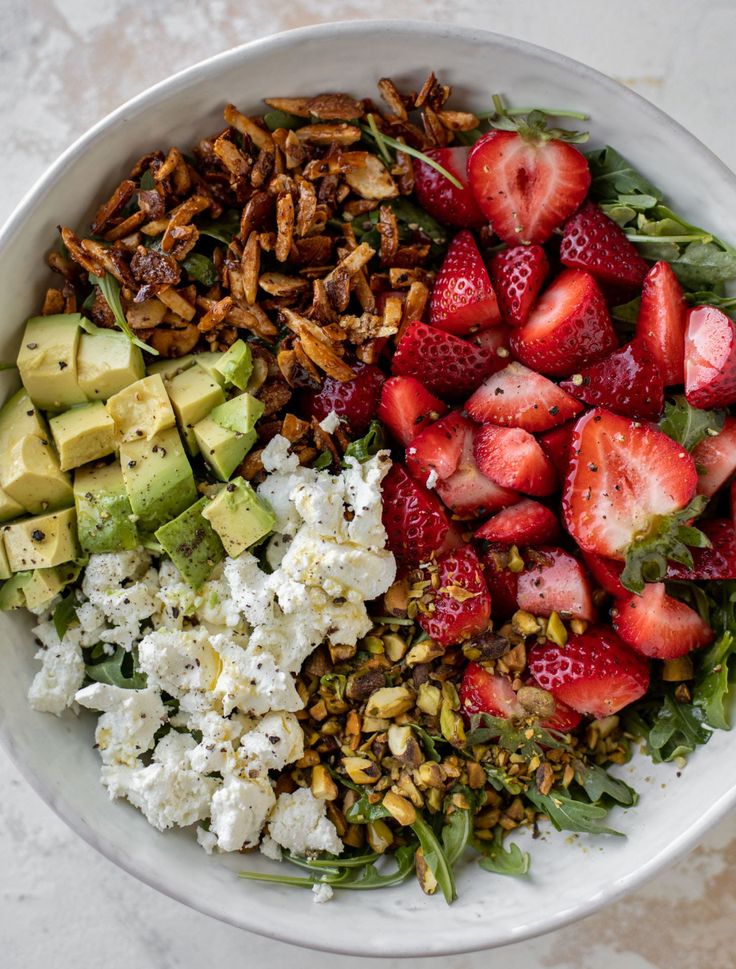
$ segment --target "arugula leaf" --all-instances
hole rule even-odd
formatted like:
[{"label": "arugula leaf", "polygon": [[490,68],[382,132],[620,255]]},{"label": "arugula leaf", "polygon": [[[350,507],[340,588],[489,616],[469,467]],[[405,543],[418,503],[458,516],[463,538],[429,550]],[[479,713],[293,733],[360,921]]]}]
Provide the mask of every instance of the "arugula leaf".
[{"label": "arugula leaf", "polygon": [[122,646],[118,646],[112,655],[100,662],[86,665],[85,669],[87,677],[98,682],[133,690],[144,689],[147,684],[147,678],[145,673],[141,672],[138,668],[136,651],[128,652],[124,650]]},{"label": "arugula leaf", "polygon": [[663,198],[663,193],[632,167],[626,159],[610,146],[585,153],[592,176],[590,192],[593,198],[601,202],[618,202],[621,195],[628,197],[630,205],[632,196],[644,196],[658,201]]},{"label": "arugula leaf", "polygon": [[322,470],[330,466],[332,459],[332,455],[330,451],[326,450],[320,453],[311,466],[317,470]]},{"label": "arugula leaf", "polygon": [[208,257],[202,254],[192,252],[183,260],[181,264],[191,279],[207,287],[213,286],[218,280],[218,275],[217,270],[212,260]]},{"label": "arugula leaf", "polygon": [[576,832],[622,836],[622,833],[601,824],[602,819],[609,813],[609,808],[601,804],[577,799],[568,791],[554,789],[544,796],[534,785],[527,790],[526,796],[538,809],[546,815],[557,830],[566,830]]},{"label": "arugula leaf", "polygon": [[671,695],[667,694],[646,736],[647,750],[655,763],[667,762],[691,753],[696,746],[708,743],[712,732],[705,722],[705,714],[700,707],[689,704],[678,704]]},{"label": "arugula leaf", "polygon": [[452,903],[457,897],[454,875],[451,866],[435,833],[421,816],[418,816],[411,826],[419,841],[427,866],[434,876],[448,904]]},{"label": "arugula leaf", "polygon": [[419,206],[405,197],[401,197],[389,202],[390,206],[398,221],[405,224],[410,228],[415,228],[420,230],[437,245],[444,246],[448,239],[448,233],[446,228]]},{"label": "arugula leaf", "polygon": [[505,790],[515,796],[520,794],[524,789],[523,784],[515,778],[511,777],[504,769],[495,765],[483,763],[483,767],[489,782],[499,792]]},{"label": "arugula leaf", "polygon": [[156,182],[150,169],[146,169],[146,171],[142,174],[139,185],[141,190],[153,190],[156,186]]},{"label": "arugula leaf", "polygon": [[403,883],[415,869],[415,844],[401,846],[391,857],[396,866],[395,870],[384,873],[380,872],[374,864],[369,864],[359,871],[358,876],[351,880],[334,886],[341,889],[354,890],[371,890],[394,886]]},{"label": "arugula leaf", "polygon": [[385,808],[381,802],[373,804],[369,801],[367,793],[364,793],[345,813],[345,817],[349,823],[358,824],[367,824],[386,817],[390,816],[390,812]]},{"label": "arugula leaf", "polygon": [[471,811],[467,809],[463,810],[454,810],[446,820],[441,832],[441,842],[443,851],[448,864],[452,866],[456,863],[469,843],[473,831],[472,816]]},{"label": "arugula leaf", "polygon": [[682,283],[687,288],[708,288],[719,285],[736,278],[736,249],[723,250],[714,242],[691,242],[676,259],[670,260],[673,269]]},{"label": "arugula leaf", "polygon": [[429,760],[439,763],[441,760],[441,756],[438,752],[436,746],[436,742],[447,742],[441,737],[432,736],[428,731],[418,724],[412,722],[410,725],[419,738],[424,749],[424,753]]},{"label": "arugula leaf", "polygon": [[520,132],[523,137],[538,141],[555,139],[573,143],[585,143],[589,138],[588,132],[575,131],[549,125],[548,120],[553,117],[563,117],[586,121],[589,116],[583,113],[561,109],[527,108],[506,108],[500,95],[496,94],[492,96],[494,112],[483,116],[494,129]]},{"label": "arugula leaf", "polygon": [[618,305],[612,308],[611,313],[613,318],[621,322],[629,324],[635,324],[637,320],[640,308],[641,300],[639,296],[627,303]]},{"label": "arugula leaf", "polygon": [[17,369],[17,362],[0,362],[0,371],[10,370],[13,369]]},{"label": "arugula leaf", "polygon": [[294,115],[290,113],[274,109],[269,111],[264,115],[263,120],[270,131],[274,131],[280,128],[282,129],[291,130],[299,128],[309,123],[307,119]]},{"label": "arugula leaf", "polygon": [[97,277],[91,274],[89,276],[90,283],[99,287],[115,318],[117,325],[130,341],[141,349],[153,355],[158,355],[158,351],[142,341],[136,336],[130,327],[125,316],[120,296],[120,285],[113,275],[106,272],[103,277]]},{"label": "arugula leaf", "polygon": [[708,435],[713,436],[722,430],[725,420],[725,412],[717,410],[710,411],[697,409],[689,405],[684,395],[678,395],[672,400],[665,403],[664,414],[659,423],[659,427],[665,434],[690,451]]},{"label": "arugula leaf", "polygon": [[[382,132],[378,132],[382,145],[387,146],[395,150],[411,156],[420,160],[439,173],[458,189],[462,189],[463,185],[458,179],[432,158],[415,148],[391,137]],[[379,148],[379,142],[370,125],[361,124],[360,127],[364,135],[371,139]]]},{"label": "arugula leaf", "polygon": [[201,220],[196,224],[200,234],[213,238],[228,245],[240,229],[240,214],[237,209],[228,209],[217,219],[210,218]]},{"label": "arugula leaf", "polygon": [[623,781],[614,777],[603,768],[595,764],[578,761],[575,765],[576,779],[581,785],[592,802],[599,802],[605,795],[623,806],[634,806],[638,800],[638,795],[636,791]]},{"label": "arugula leaf", "polygon": [[720,309],[728,313],[736,310],[736,296],[726,296],[717,293],[712,290],[699,290],[684,293],[685,299],[692,305],[709,305]]},{"label": "arugula leaf", "polygon": [[706,722],[711,728],[727,730],[732,729],[725,703],[729,693],[729,668],[736,656],[736,640],[731,631],[725,631],[700,658],[693,694],[693,704],[702,711]]},{"label": "arugula leaf", "polygon": [[471,729],[466,736],[466,748],[493,742],[511,753],[519,753],[527,759],[541,752],[542,746],[559,749],[570,749],[567,743],[558,738],[554,731],[545,730],[537,723],[530,724],[526,723],[521,724],[484,713],[471,716]]},{"label": "arugula leaf", "polygon": [[498,874],[520,877],[528,873],[530,865],[530,855],[526,852],[522,851],[517,844],[511,843],[506,850],[501,833],[498,829],[495,833],[493,842],[484,842],[477,839],[472,840],[473,847],[483,856],[478,865],[484,870]]},{"label": "arugula leaf", "polygon": [[67,596],[63,597],[54,610],[53,617],[53,622],[55,629],[60,641],[63,641],[65,635],[72,624],[76,621],[77,615],[76,609],[77,603],[75,594],[72,590]]},{"label": "arugula leaf", "polygon": [[[382,425],[376,420],[372,420],[368,430],[365,435],[361,438],[351,442],[346,449],[345,454],[345,458],[352,457],[362,464],[386,447],[385,436]],[[347,461],[343,461],[344,466],[347,466]]]},{"label": "arugula leaf", "polygon": [[310,888],[316,885],[327,884],[335,888],[350,890],[373,890],[401,884],[413,872],[415,865],[414,856],[415,844],[401,846],[391,857],[396,867],[386,872],[379,871],[374,861],[382,860],[384,856],[371,855],[344,859],[303,859],[286,854],[286,859],[295,865],[314,873],[312,876],[294,876],[248,871],[241,871],[238,876],[245,879]]}]

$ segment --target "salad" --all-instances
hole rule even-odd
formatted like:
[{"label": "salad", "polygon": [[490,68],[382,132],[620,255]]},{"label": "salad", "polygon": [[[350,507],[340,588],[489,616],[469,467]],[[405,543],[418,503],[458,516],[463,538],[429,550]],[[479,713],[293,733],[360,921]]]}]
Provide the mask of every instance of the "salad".
[{"label": "salad", "polygon": [[617,769],[637,750],[679,765],[717,729],[728,729],[728,697],[736,628],[736,416],[736,330],[726,284],[736,277],[736,249],[676,214],[661,192],[611,147],[583,151],[586,134],[563,126],[587,120],[575,111],[507,107],[498,96],[483,115],[448,106],[451,90],[431,73],[419,92],[401,92],[389,78],[378,82],[383,105],[342,94],[267,99],[262,117],[225,107],[225,127],[185,152],[176,147],[145,154],[98,209],[87,233],[65,226],[47,262],[58,278],[23,331],[17,362],[21,385],[0,410],[0,608],[32,611],[40,666],[28,693],[33,708],[51,714],[94,710],[102,782],[113,799],[125,799],[159,829],[191,826],[206,852],[260,851],[285,863],[275,874],[244,869],[242,877],[312,888],[318,902],[340,889],[377,889],[415,877],[424,892],[454,901],[458,861],[472,855],[489,873],[524,875],[531,859],[508,835],[523,826],[616,836],[614,809],[638,800]]}]

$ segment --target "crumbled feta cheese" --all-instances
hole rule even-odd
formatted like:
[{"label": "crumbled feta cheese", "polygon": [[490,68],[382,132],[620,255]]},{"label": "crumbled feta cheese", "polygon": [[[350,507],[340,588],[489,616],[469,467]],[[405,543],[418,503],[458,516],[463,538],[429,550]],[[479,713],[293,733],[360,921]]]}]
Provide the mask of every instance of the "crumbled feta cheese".
[{"label": "crumbled feta cheese", "polygon": [[279,845],[297,855],[304,855],[310,852],[325,851],[339,856],[343,849],[343,845],[332,822],[327,818],[325,802],[314,797],[309,788],[301,788],[294,792],[281,794],[269,818],[269,830],[271,838]]},{"label": "crumbled feta cheese", "polygon": [[99,633],[100,641],[122,646],[129,651],[140,636],[140,624],[151,617],[160,607],[158,599],[158,573],[150,564],[150,556],[143,549],[116,553],[92,554],[85,570],[82,585],[82,591],[89,601],[100,610],[111,625]]},{"label": "crumbled feta cheese", "polygon": [[191,752],[190,757],[192,768],[198,772],[206,774],[217,772],[224,774],[235,766],[235,746],[243,731],[243,724],[240,718],[223,718],[215,711],[209,710],[205,712],[196,712],[190,715],[187,722],[188,729],[198,731],[201,735],[201,740]]},{"label": "crumbled feta cheese", "polygon": [[382,549],[386,543],[387,537],[382,518],[382,482],[391,466],[388,452],[382,451],[362,464],[352,457],[347,458],[348,467],[342,473],[345,488],[346,502],[353,512],[353,516],[347,527],[348,537],[350,541],[362,546]]},{"label": "crumbled feta cheese", "polygon": [[292,676],[278,669],[271,654],[249,646],[244,648],[224,633],[211,637],[211,645],[219,654],[222,666],[214,691],[221,698],[223,715],[227,716],[236,708],[245,713],[264,714],[272,710],[296,711],[302,708],[303,704],[297,692]]},{"label": "crumbled feta cheese", "polygon": [[200,826],[198,826],[196,830],[197,841],[207,854],[212,854],[214,849],[217,845],[217,836],[210,831]]},{"label": "crumbled feta cheese", "polygon": [[272,860],[279,862],[282,860],[282,852],[280,846],[276,844],[268,834],[264,834],[260,843],[260,851],[267,857]]},{"label": "crumbled feta cheese", "polygon": [[233,776],[228,776],[212,798],[210,831],[217,837],[218,847],[223,851],[236,851],[244,847],[252,847],[256,845],[267,817],[276,802],[275,796],[268,780],[263,778],[244,779]]},{"label": "crumbled feta cheese", "polygon": [[140,642],[138,656],[140,669],[147,674],[149,686],[157,688],[180,700],[188,692],[203,693],[211,691],[217,680],[220,670],[219,657],[210,645],[207,628],[199,626],[188,629],[168,629],[164,627],[148,633]]},{"label": "crumbled feta cheese", "polygon": [[324,904],[333,898],[334,894],[333,888],[329,884],[323,883],[318,884],[313,884],[312,891],[314,896],[313,901],[319,904]]},{"label": "crumbled feta cheese", "polygon": [[270,770],[280,770],[288,764],[298,760],[304,753],[303,732],[296,717],[291,713],[279,713],[267,714],[254,728],[242,737],[239,750],[240,757],[245,762],[247,767],[251,765],[265,773]]},{"label": "crumbled feta cheese", "polygon": [[430,490],[435,488],[438,481],[438,475],[435,469],[432,469],[429,473],[426,480],[426,488]]},{"label": "crumbled feta cheese", "polygon": [[95,683],[76,692],[75,701],[85,707],[102,712],[97,725],[95,739],[104,764],[120,764],[133,766],[140,755],[152,747],[155,734],[166,719],[166,709],[157,690],[149,688],[142,690],[130,690],[107,684]]},{"label": "crumbled feta cheese", "polygon": [[80,646],[65,637],[64,642],[60,641],[52,622],[45,622],[36,627],[33,631],[45,647],[37,652],[35,658],[41,660],[42,666],[33,679],[28,696],[31,707],[40,712],[47,712],[59,716],[73,701],[76,693],[84,681],[85,665]]},{"label": "crumbled feta cheese", "polygon": [[371,600],[382,594],[395,581],[396,567],[393,555],[388,550],[367,548],[350,544],[337,544],[314,533],[309,528],[303,528],[293,540],[282,562],[281,571],[300,584],[324,589],[332,598],[345,597],[353,593],[361,600]]},{"label": "crumbled feta cheese", "polygon": [[275,435],[261,453],[261,458],[265,472],[294,472],[299,466],[299,461],[296,455],[290,453],[290,442],[283,435]]},{"label": "crumbled feta cheese", "polygon": [[340,425],[340,417],[333,409],[319,424],[320,427],[325,433],[330,434],[334,433]]}]

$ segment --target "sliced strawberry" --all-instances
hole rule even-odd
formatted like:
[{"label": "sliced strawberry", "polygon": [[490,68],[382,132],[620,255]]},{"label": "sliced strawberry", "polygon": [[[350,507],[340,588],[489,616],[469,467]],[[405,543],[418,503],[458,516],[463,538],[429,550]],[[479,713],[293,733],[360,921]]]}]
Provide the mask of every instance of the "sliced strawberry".
[{"label": "sliced strawberry", "polygon": [[387,427],[392,437],[404,446],[408,445],[415,436],[427,426],[447,412],[447,405],[433,395],[414,377],[392,377],[385,381],[381,390],[381,396],[377,414],[378,419]]},{"label": "sliced strawberry", "polygon": [[554,513],[547,507],[531,499],[524,499],[516,504],[499,512],[483,524],[475,533],[475,539],[482,539],[506,545],[518,545],[523,546],[548,544],[560,538],[560,528]]},{"label": "sliced strawberry", "polygon": [[485,381],[467,401],[466,410],[473,419],[479,422],[491,422],[501,426],[520,427],[530,432],[546,431],[571,419],[583,409],[583,405],[562,390],[555,383],[514,361]]},{"label": "sliced strawberry", "polygon": [[570,421],[541,434],[538,438],[541,447],[556,468],[560,481],[564,481],[569,468],[570,458],[570,443],[575,421]]},{"label": "sliced strawberry", "polygon": [[478,331],[469,337],[469,342],[490,354],[488,375],[495,373],[507,366],[511,359],[510,344],[510,328],[503,324],[499,324],[490,328]]},{"label": "sliced strawberry", "polygon": [[599,409],[587,413],[578,420],[572,435],[570,467],[563,494],[563,510],[568,530],[581,548],[611,558],[622,559],[633,542],[649,536],[662,525],[661,519],[685,508],[696,493],[697,474],[693,460],[684,448],[651,425],[633,421]]},{"label": "sliced strawberry", "polygon": [[707,435],[690,451],[698,472],[697,493],[711,498],[736,471],[736,418],[727,417],[721,431],[715,436]]},{"label": "sliced strawberry", "polygon": [[589,577],[580,562],[562,549],[553,547],[543,547],[529,551],[527,568],[519,574],[517,597],[519,608],[538,616],[549,616],[556,611],[561,617],[583,619],[589,622],[595,622],[597,615],[593,602]]},{"label": "sliced strawberry", "polygon": [[649,687],[649,666],[647,660],[628,648],[614,632],[604,626],[593,626],[583,634],[571,636],[564,648],[549,642],[531,647],[528,668],[540,686],[577,711],[600,719],[615,713],[644,695]]},{"label": "sliced strawberry", "polygon": [[736,530],[732,521],[725,519],[713,519],[699,522],[698,526],[706,535],[711,543],[711,548],[692,548],[693,568],[689,569],[680,564],[670,563],[667,574],[668,578],[684,580],[721,580],[736,579]]},{"label": "sliced strawberry", "polygon": [[509,326],[521,326],[526,322],[549,271],[549,263],[543,247],[536,245],[529,246],[517,246],[501,251],[494,256],[491,263],[491,275],[502,317]]},{"label": "sliced strawberry", "polygon": [[684,380],[684,351],[687,309],[682,287],[668,262],[661,261],[656,263],[648,273],[644,281],[636,326],[636,338],[645,344],[656,362],[665,387],[682,384]]},{"label": "sliced strawberry", "polygon": [[510,618],[518,609],[517,597],[518,573],[512,571],[508,568],[509,560],[509,549],[501,544],[493,544],[483,554],[484,575],[492,600],[492,617],[496,623],[502,622]]},{"label": "sliced strawberry", "polygon": [[731,519],[732,524],[736,529],[736,481],[732,483],[730,491],[730,497]]},{"label": "sliced strawberry", "polygon": [[736,402],[736,325],[723,311],[711,306],[698,306],[688,311],[685,344],[685,396],[692,406],[703,409],[723,407]]},{"label": "sliced strawberry", "polygon": [[620,576],[623,570],[623,563],[611,559],[605,558],[592,552],[581,550],[582,556],[590,573],[599,586],[608,594],[617,598],[624,597],[629,594],[620,581]]},{"label": "sliced strawberry", "polygon": [[468,159],[468,173],[470,186],[482,212],[491,223],[494,231],[508,245],[542,243],[577,209],[587,194],[591,179],[586,159],[574,146],[556,139],[526,138],[515,131],[494,130],[478,140],[471,150]]},{"label": "sliced strawberry", "polygon": [[387,533],[387,546],[395,555],[400,566],[413,567],[429,559],[432,553],[457,544],[457,532],[450,525],[442,505],[433,494],[412,480],[400,464],[394,464],[383,483],[383,523]]},{"label": "sliced strawberry", "polygon": [[376,414],[381,390],[385,377],[379,368],[371,364],[358,363],[353,366],[355,377],[347,381],[339,381],[329,376],[325,377],[322,387],[317,393],[307,392],[302,395],[302,402],[306,413],[320,421],[334,411],[347,422],[354,433],[359,435],[367,429],[371,420]]},{"label": "sliced strawberry", "polygon": [[641,286],[648,271],[648,266],[620,227],[592,202],[588,201],[566,222],[560,248],[560,258],[563,265],[575,269],[584,270],[593,275],[607,294],[619,302],[632,297]]},{"label": "sliced strawberry", "polygon": [[483,424],[476,434],[474,444],[474,456],[479,470],[500,485],[531,495],[542,496],[551,494],[557,487],[557,477],[555,469],[537,441],[529,432],[519,428],[502,427],[492,424]]},{"label": "sliced strawberry", "polygon": [[542,373],[555,376],[567,376],[604,357],[616,347],[617,339],[603,295],[593,277],[588,273],[571,269],[562,272],[539,299],[525,325],[512,331],[511,346],[515,356],[524,364]]},{"label": "sliced strawberry", "polygon": [[458,411],[454,411],[433,423],[416,436],[406,450],[406,465],[411,477],[424,484],[434,471],[434,478],[443,480],[449,478],[457,469],[463,447],[469,422]]},{"label": "sliced strawberry", "polygon": [[491,598],[484,579],[480,561],[473,548],[466,545],[443,555],[436,563],[439,585],[432,599],[433,610],[429,612],[420,612],[417,617],[419,623],[431,639],[443,646],[456,644],[486,630],[490,621],[491,607]]},{"label": "sliced strawberry", "polygon": [[466,668],[458,691],[462,711],[467,718],[479,713],[485,713],[505,719],[525,717],[525,710],[520,702],[508,676],[500,674],[494,675],[476,662],[469,662]]},{"label": "sliced strawberry", "polygon": [[417,200],[423,209],[439,221],[448,225],[465,228],[483,225],[486,221],[468,185],[467,164],[468,148],[463,146],[427,149],[423,153],[443,167],[462,183],[463,188],[459,189],[435,169],[422,160],[414,160],[414,189]]},{"label": "sliced strawberry", "polygon": [[446,332],[416,321],[408,326],[398,344],[392,360],[392,374],[416,377],[427,389],[441,397],[454,400],[461,398],[475,390],[493,369],[491,352]]},{"label": "sliced strawberry", "polygon": [[713,631],[697,612],[684,603],[666,594],[664,583],[647,583],[641,595],[630,595],[617,602],[613,614],[613,627],[623,641],[638,653],[652,658],[664,660],[674,659],[710,644],[714,637]]},{"label": "sliced strawberry", "polygon": [[457,234],[448,249],[432,290],[430,309],[430,324],[439,329],[462,336],[475,330],[494,326],[502,321],[496,296],[488,272],[473,235],[465,229]]},{"label": "sliced strawberry", "polygon": [[473,449],[476,426],[470,421],[463,417],[465,426],[463,443],[456,469],[449,477],[438,480],[436,484],[437,492],[445,503],[455,514],[477,516],[486,515],[513,504],[521,499],[518,493],[500,486],[480,472],[475,462]]},{"label": "sliced strawberry", "polygon": [[[583,718],[583,715],[558,698],[555,698],[555,711],[552,716],[544,720],[540,721],[540,726],[547,730],[553,730],[565,734],[574,731],[580,724]],[[532,678],[530,685],[539,686]]]},{"label": "sliced strawberry", "polygon": [[661,416],[664,402],[663,385],[657,362],[643,343],[638,340],[634,340],[590,366],[583,369],[572,378],[561,382],[560,386],[569,393],[590,405],[604,407],[622,416],[655,421]]}]

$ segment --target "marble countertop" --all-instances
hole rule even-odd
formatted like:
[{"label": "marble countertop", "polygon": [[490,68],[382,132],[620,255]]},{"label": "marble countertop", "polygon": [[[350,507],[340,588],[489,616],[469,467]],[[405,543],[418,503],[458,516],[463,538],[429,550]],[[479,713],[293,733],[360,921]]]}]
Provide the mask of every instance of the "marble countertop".
[{"label": "marble countertop", "polygon": [[[318,22],[374,16],[445,20],[510,34],[560,51],[588,63],[630,85],[693,131],[732,167],[736,167],[736,127],[730,121],[736,60],[733,56],[736,4],[727,0],[554,0],[399,0],[374,0],[369,9],[351,0],[292,0],[286,5],[267,0],[201,0],[196,5],[175,0],[104,0],[0,0],[0,115],[6,135],[0,158],[0,218],[5,218],[20,197],[64,147],[109,110],[156,81],[217,51],[279,30]],[[188,969],[206,964],[237,966],[264,963],[276,969],[296,965],[303,969],[400,965],[311,953],[250,935],[183,908],[120,871],[73,835],[33,793],[4,755],[0,754],[0,965],[5,969],[71,969],[104,966],[108,969]],[[615,965],[620,969],[732,969],[736,904],[736,815],[724,820],[693,853],[643,889],[587,920],[542,938],[494,952],[444,959],[447,969],[502,965],[507,969],[591,969]],[[407,960],[400,964],[408,969],[438,965],[430,960]],[[314,915],[329,920],[328,906]]]}]

